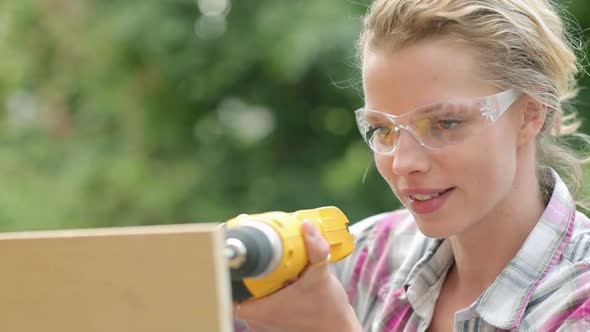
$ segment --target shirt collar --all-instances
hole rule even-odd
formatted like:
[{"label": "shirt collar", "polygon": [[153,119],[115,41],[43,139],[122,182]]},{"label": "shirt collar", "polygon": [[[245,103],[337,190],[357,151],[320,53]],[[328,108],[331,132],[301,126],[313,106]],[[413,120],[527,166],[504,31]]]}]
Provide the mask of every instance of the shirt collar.
[{"label": "shirt collar", "polygon": [[439,291],[441,286],[441,279],[443,279],[449,267],[454,260],[452,251],[450,241],[446,239],[429,239],[430,243],[421,259],[416,263],[408,275],[404,286],[407,298],[415,312],[423,318],[430,317],[434,309],[435,302],[433,301],[434,293]]},{"label": "shirt collar", "polygon": [[490,324],[502,329],[512,329],[518,326],[534,291],[558,261],[571,237],[573,231],[575,214],[575,203],[566,186],[554,169],[550,169],[555,185],[550,199],[540,219],[533,229],[516,255],[496,279],[475,302],[472,308],[483,319]]},{"label": "shirt collar", "polygon": [[[569,240],[573,230],[575,211],[575,203],[566,186],[556,172],[550,169],[555,185],[550,199],[541,217],[514,258],[509,263],[496,279],[467,310],[461,316],[474,312],[489,324],[501,329],[512,329],[518,326],[533,293],[540,283],[557,262]],[[453,256],[449,240],[444,239],[432,239],[425,254],[416,264],[407,277],[405,286],[407,298],[416,313],[424,318],[429,317],[435,305],[432,300],[433,292],[438,292],[440,287],[440,280],[446,273],[453,260]]]}]

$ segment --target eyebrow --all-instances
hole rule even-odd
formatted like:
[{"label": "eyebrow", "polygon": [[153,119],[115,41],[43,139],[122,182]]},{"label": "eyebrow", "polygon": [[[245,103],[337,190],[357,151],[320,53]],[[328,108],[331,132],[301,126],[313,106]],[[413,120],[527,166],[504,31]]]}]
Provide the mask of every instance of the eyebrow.
[{"label": "eyebrow", "polygon": [[424,105],[417,108],[409,112],[413,112],[418,111],[418,114],[424,114],[428,115],[435,112],[440,110],[442,105],[443,105],[447,104],[444,102],[435,102],[435,103]]},{"label": "eyebrow", "polygon": [[464,102],[448,101],[440,102],[433,104],[425,105],[421,111],[421,112],[428,114],[437,111],[443,111],[447,114],[459,113],[464,110],[469,108],[470,106]]},{"label": "eyebrow", "polygon": [[[400,115],[396,115],[385,112],[380,110],[372,109],[371,110],[378,112],[388,117],[392,116],[396,118],[402,118],[406,115],[418,111],[418,114],[426,115],[443,110],[448,114],[459,113],[465,108],[470,108],[465,102],[459,102],[451,100],[446,100],[437,102],[420,106]],[[376,115],[373,113],[371,113],[365,118],[369,121],[383,120],[379,118],[382,115]]]},{"label": "eyebrow", "polygon": [[[373,112],[367,112],[366,119],[366,120],[370,121],[374,121],[383,120],[383,117],[387,118],[388,113],[382,112],[383,111],[372,110]],[[375,112],[379,112],[377,113],[373,113]]]}]

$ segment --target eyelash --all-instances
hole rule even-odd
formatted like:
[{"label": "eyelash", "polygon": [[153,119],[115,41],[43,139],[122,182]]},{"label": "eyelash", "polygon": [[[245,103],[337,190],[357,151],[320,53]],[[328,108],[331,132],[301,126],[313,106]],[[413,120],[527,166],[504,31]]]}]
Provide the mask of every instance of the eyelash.
[{"label": "eyelash", "polygon": [[[449,119],[447,120],[441,120],[437,121],[436,126],[437,129],[449,130],[454,128],[456,126],[461,124],[463,122],[460,120]],[[444,123],[445,124],[452,123],[453,125],[449,128],[444,128],[444,127],[440,125]]]},{"label": "eyelash", "polygon": [[367,137],[368,138],[372,137],[373,133],[383,128],[389,128],[389,126],[379,125],[375,126],[371,125],[369,125],[369,127],[366,133]]}]

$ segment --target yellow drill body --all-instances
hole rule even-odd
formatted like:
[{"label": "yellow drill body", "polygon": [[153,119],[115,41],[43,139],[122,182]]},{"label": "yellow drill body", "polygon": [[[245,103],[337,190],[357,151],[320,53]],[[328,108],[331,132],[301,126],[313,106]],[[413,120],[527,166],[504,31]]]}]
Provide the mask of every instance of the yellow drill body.
[{"label": "yellow drill body", "polygon": [[354,247],[354,237],[349,233],[347,225],[349,221],[342,211],[335,207],[323,207],[318,209],[300,210],[292,213],[280,212],[271,212],[249,215],[241,215],[228,221],[226,225],[227,230],[247,224],[258,223],[263,223],[271,227],[277,233],[281,243],[282,251],[280,259],[274,269],[263,275],[252,278],[243,278],[242,282],[253,296],[250,298],[259,298],[274,292],[298,277],[308,263],[307,252],[301,230],[301,222],[306,219],[314,223],[319,229],[330,245],[330,261],[334,262],[342,259],[351,253]]}]

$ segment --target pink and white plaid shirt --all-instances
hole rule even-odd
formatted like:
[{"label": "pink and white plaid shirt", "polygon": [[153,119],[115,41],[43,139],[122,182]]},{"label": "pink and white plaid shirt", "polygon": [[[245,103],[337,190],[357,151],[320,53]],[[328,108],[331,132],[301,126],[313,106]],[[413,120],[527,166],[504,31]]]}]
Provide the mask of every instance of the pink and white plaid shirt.
[{"label": "pink and white plaid shirt", "polygon": [[[490,286],[479,297],[474,303],[455,314],[455,331],[590,331],[590,220],[575,209],[575,204],[566,186],[553,170],[555,182],[554,190],[544,213],[516,255]],[[332,265],[332,270],[348,292],[349,299],[365,331],[375,332],[388,331],[424,331],[431,320],[435,304],[447,271],[454,259],[448,240],[427,238],[418,229],[410,213],[404,209],[371,217],[353,225],[351,229],[357,239],[354,253],[342,261]],[[235,331],[249,331],[237,321]]]}]

